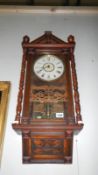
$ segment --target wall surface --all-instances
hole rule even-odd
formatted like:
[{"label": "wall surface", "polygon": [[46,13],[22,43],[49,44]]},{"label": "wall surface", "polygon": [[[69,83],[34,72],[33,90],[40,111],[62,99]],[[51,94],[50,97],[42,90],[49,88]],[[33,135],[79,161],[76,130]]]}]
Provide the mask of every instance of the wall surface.
[{"label": "wall surface", "polygon": [[[49,14],[9,14],[0,13],[0,81],[11,81],[11,86],[9,102],[7,116],[7,123],[4,142],[4,146],[1,166],[0,171],[0,175],[64,175],[98,175],[98,135],[97,137],[98,129],[98,71],[98,14],[81,14],[81,15],[74,12],[70,14],[57,14],[53,13]],[[79,87],[81,106],[81,111],[83,119],[85,125],[82,131],[76,136],[74,138],[73,164],[71,165],[56,164],[24,165],[22,163],[22,157],[21,136],[16,134],[11,125],[14,121],[16,110],[16,104],[17,98],[20,73],[22,57],[22,50],[21,43],[23,35],[29,35],[32,40],[38,37],[43,34],[46,30],[51,30],[57,36],[66,41],[68,35],[71,34],[75,36],[76,42],[75,54],[76,58],[76,65]]]}]

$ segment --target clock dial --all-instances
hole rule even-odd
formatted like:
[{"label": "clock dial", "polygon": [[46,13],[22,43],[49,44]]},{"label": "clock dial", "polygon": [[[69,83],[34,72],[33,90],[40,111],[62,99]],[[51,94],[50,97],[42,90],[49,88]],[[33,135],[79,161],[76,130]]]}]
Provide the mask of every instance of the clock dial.
[{"label": "clock dial", "polygon": [[34,72],[37,76],[43,80],[47,81],[51,81],[54,80],[58,78],[62,75],[64,71],[64,67],[63,63],[57,56],[53,55],[43,55],[45,56],[40,56],[42,57],[38,58],[34,65]]}]

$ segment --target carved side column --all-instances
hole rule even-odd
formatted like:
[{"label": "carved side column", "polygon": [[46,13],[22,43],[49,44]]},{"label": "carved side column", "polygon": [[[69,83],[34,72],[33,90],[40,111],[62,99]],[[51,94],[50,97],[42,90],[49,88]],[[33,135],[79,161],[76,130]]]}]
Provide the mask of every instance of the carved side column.
[{"label": "carved side column", "polygon": [[64,142],[64,159],[65,163],[72,163],[72,153],[73,149],[72,151],[73,147],[73,131],[71,130],[66,130]]},{"label": "carved side column", "polygon": [[71,60],[72,74],[73,81],[74,93],[75,109],[76,113],[76,121],[77,123],[81,123],[82,122],[81,111],[80,106],[80,102],[78,88],[77,77],[75,67],[75,65],[74,56],[72,52]]},{"label": "carved side column", "polygon": [[29,163],[31,158],[31,139],[30,135],[31,137],[30,131],[26,130],[23,130],[22,135],[22,144],[23,150],[22,148],[23,152],[23,163]]},{"label": "carved side column", "polygon": [[[17,101],[16,115],[15,119],[15,123],[21,123],[21,118],[22,104],[23,97],[24,87],[25,77],[26,63],[26,54],[27,50],[25,47],[23,50],[23,57],[22,61],[21,74],[20,78],[19,91]],[[30,42],[29,41],[29,37],[27,36],[26,35],[23,39],[23,43],[22,44]]]},{"label": "carved side column", "polygon": [[21,121],[21,117],[22,103],[23,96],[24,84],[25,71],[26,63],[25,57],[25,53],[24,52],[23,58],[21,72],[20,82],[19,89],[18,97],[17,102],[16,115],[15,121],[18,123],[22,122]]},{"label": "carved side column", "polygon": [[[74,48],[72,48],[71,51],[71,64],[72,76],[73,86],[74,100],[75,107],[76,117],[76,123],[81,124],[82,122],[81,111],[80,106],[80,102],[78,89],[78,85],[76,71],[75,65],[74,54]],[[71,35],[68,39],[69,43],[75,43],[73,35],[72,37]]]}]

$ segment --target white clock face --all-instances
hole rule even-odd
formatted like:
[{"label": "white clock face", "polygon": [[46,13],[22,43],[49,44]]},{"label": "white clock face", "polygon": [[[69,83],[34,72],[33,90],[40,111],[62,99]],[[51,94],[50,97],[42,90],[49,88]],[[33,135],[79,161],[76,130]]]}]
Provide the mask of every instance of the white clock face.
[{"label": "white clock face", "polygon": [[46,55],[42,56],[38,59],[37,60],[34,65],[34,72],[37,76],[43,80],[47,81],[51,81],[56,79],[60,77],[63,73],[64,71],[64,67],[63,63],[57,56],[53,55]]}]

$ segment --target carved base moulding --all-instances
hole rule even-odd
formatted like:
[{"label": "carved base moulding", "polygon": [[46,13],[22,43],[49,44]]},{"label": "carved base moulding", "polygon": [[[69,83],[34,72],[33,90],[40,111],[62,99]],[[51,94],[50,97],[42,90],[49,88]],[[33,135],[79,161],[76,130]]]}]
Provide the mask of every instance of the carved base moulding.
[{"label": "carved base moulding", "polygon": [[73,138],[76,131],[80,131],[83,127],[80,106],[77,78],[75,66],[74,53],[75,41],[72,35],[69,36],[67,42],[64,41],[55,36],[49,30],[43,35],[34,41],[30,41],[29,37],[25,36],[22,43],[23,51],[22,69],[21,70],[19,90],[16,113],[15,121],[12,125],[14,129],[22,134],[23,163],[72,163],[73,147]]}]

